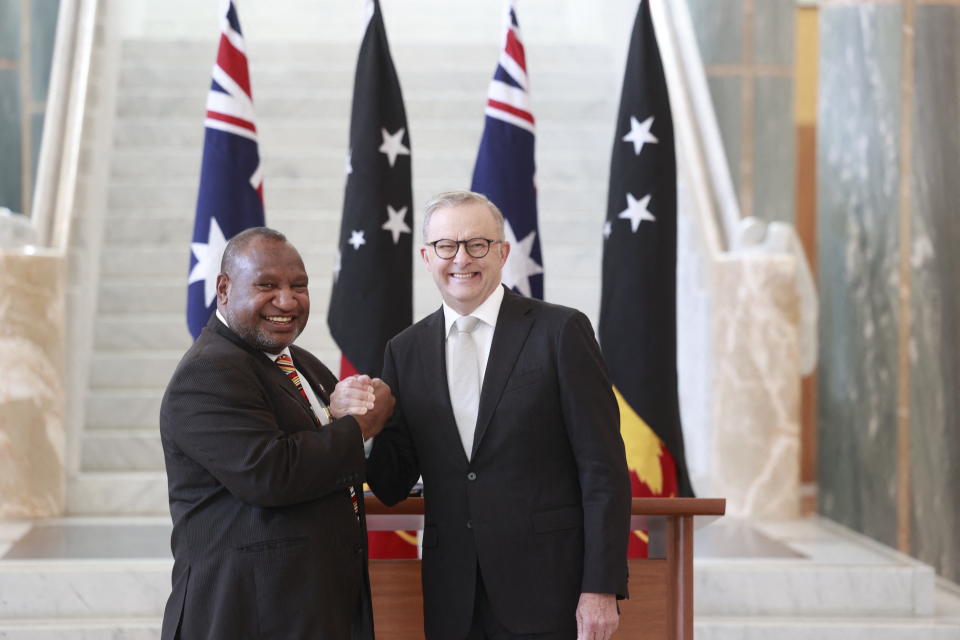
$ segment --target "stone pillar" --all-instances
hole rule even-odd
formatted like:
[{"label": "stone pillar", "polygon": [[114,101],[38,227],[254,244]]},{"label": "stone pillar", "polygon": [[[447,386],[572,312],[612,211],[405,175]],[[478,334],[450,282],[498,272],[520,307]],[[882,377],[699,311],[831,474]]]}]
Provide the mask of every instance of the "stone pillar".
[{"label": "stone pillar", "polygon": [[62,256],[33,254],[20,250],[0,249],[0,518],[32,518],[60,515],[64,507],[64,439],[63,330],[64,270]]},{"label": "stone pillar", "polygon": [[727,515],[763,519],[790,519],[798,516],[800,503],[799,442],[800,370],[798,296],[796,282],[797,263],[792,255],[727,256],[715,264],[715,291],[724,293],[715,299],[713,326],[713,359],[716,367],[713,383],[713,434],[711,452],[716,470],[710,494],[727,498]]},{"label": "stone pillar", "polygon": [[851,1],[821,1],[820,34],[821,47],[818,122],[818,245],[822,313],[819,391],[819,510],[827,516],[924,560],[952,581],[960,580],[960,464],[960,294],[960,237],[958,161],[960,154],[960,53],[960,6],[953,0]]}]

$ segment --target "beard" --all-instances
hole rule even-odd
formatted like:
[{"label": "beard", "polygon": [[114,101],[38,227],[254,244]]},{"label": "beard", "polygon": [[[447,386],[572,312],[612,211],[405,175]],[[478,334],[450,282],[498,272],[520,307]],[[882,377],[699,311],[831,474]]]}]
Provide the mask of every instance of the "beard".
[{"label": "beard", "polygon": [[236,329],[232,328],[245,342],[260,351],[276,354],[283,350],[287,346],[291,345],[302,332],[304,328],[303,324],[297,323],[295,332],[291,338],[284,337],[280,338],[261,327],[240,327]]}]

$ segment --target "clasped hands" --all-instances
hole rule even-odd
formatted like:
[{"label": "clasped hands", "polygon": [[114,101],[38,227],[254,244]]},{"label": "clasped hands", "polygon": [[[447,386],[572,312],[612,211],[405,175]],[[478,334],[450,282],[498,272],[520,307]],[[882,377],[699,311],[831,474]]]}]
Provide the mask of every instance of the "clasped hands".
[{"label": "clasped hands", "polygon": [[330,410],[335,419],[350,415],[354,416],[358,423],[365,441],[379,433],[392,413],[395,405],[395,401],[388,384],[379,378],[371,378],[366,375],[354,375],[339,381],[331,395]]}]

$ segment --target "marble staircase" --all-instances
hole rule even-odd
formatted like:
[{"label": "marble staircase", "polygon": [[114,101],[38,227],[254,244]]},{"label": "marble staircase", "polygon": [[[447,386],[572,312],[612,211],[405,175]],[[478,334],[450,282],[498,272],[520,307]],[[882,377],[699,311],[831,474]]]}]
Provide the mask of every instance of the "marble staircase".
[{"label": "marble staircase", "polygon": [[[936,582],[931,568],[831,523],[817,519],[760,524],[723,519],[697,532],[695,572],[696,637],[700,640],[914,640],[955,640],[960,637],[960,593]],[[169,589],[168,521],[162,517],[71,518],[37,523],[5,523],[0,528],[0,640],[153,640],[159,637],[159,622]]]},{"label": "marble staircase", "polygon": [[[92,341],[78,468],[68,485],[68,512],[75,515],[161,515],[167,513],[162,454],[156,427],[161,392],[189,341],[183,317],[186,276],[202,145],[202,117],[214,51],[212,42],[131,40],[119,47],[118,76],[110,152]],[[313,319],[299,342],[332,364],[340,358],[324,324],[342,200],[343,174],[356,44],[318,44],[263,42],[250,46],[251,73],[264,168],[267,223],[288,234],[300,248],[312,277]],[[619,74],[607,46],[568,47],[553,45],[528,49],[538,124],[539,184],[545,261],[550,267],[546,295],[553,301],[577,305],[595,317],[598,307],[600,226],[605,206],[606,173]],[[484,96],[496,55],[496,45],[446,43],[439,60],[436,45],[403,44],[392,47],[405,95],[413,151],[414,191],[417,209],[432,192],[468,185],[481,130]],[[426,274],[415,268],[415,316],[420,317],[435,308],[439,300]],[[570,91],[571,81],[583,90]]]},{"label": "marble staircase", "polygon": [[[96,301],[88,339],[92,346],[89,368],[80,375],[85,388],[77,463],[68,480],[68,518],[34,523],[0,523],[0,640],[152,640],[159,637],[159,620],[169,589],[169,516],[157,421],[161,392],[189,340],[182,311],[203,132],[201,123],[215,43],[191,37],[186,39],[129,40],[116,50],[118,79],[110,140],[87,145],[88,161],[104,157],[106,178],[102,225],[80,220],[99,239],[73,268],[87,269],[86,260],[97,260],[96,287],[80,293]],[[960,640],[960,597],[937,584],[931,569],[820,519],[750,526],[730,520],[717,523],[699,534],[695,573],[697,637],[701,640],[854,640]],[[326,330],[325,312],[342,198],[344,156],[356,43],[320,45],[256,39],[254,28],[247,29],[264,167],[268,224],[288,233],[300,247],[312,277],[314,316],[300,343],[333,364],[340,357]],[[595,321],[599,304],[601,225],[606,204],[606,175],[622,66],[622,50],[603,42],[566,46],[554,41],[527,46],[538,135],[538,176],[547,299],[581,308]],[[434,47],[391,33],[393,50],[405,95],[413,150],[415,209],[437,190],[467,185],[482,124],[483,98],[495,58],[497,30],[487,44],[446,36],[441,57]],[[439,302],[423,270],[415,269],[415,316],[423,316]],[[188,0],[169,3],[171,14]]]}]

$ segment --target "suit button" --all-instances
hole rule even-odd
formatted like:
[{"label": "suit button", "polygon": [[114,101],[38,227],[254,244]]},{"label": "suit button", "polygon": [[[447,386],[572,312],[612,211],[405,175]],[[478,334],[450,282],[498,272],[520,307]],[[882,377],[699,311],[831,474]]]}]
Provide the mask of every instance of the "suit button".
[{"label": "suit button", "polygon": [[472,521],[470,520],[468,520],[466,524],[466,525],[468,529],[472,529]]},{"label": "suit button", "polygon": [[353,548],[354,553],[358,555],[363,553],[363,546],[359,544],[355,544]]},{"label": "suit button", "polygon": [[468,472],[467,477],[468,481],[475,481],[477,478],[477,474],[474,471]]}]

